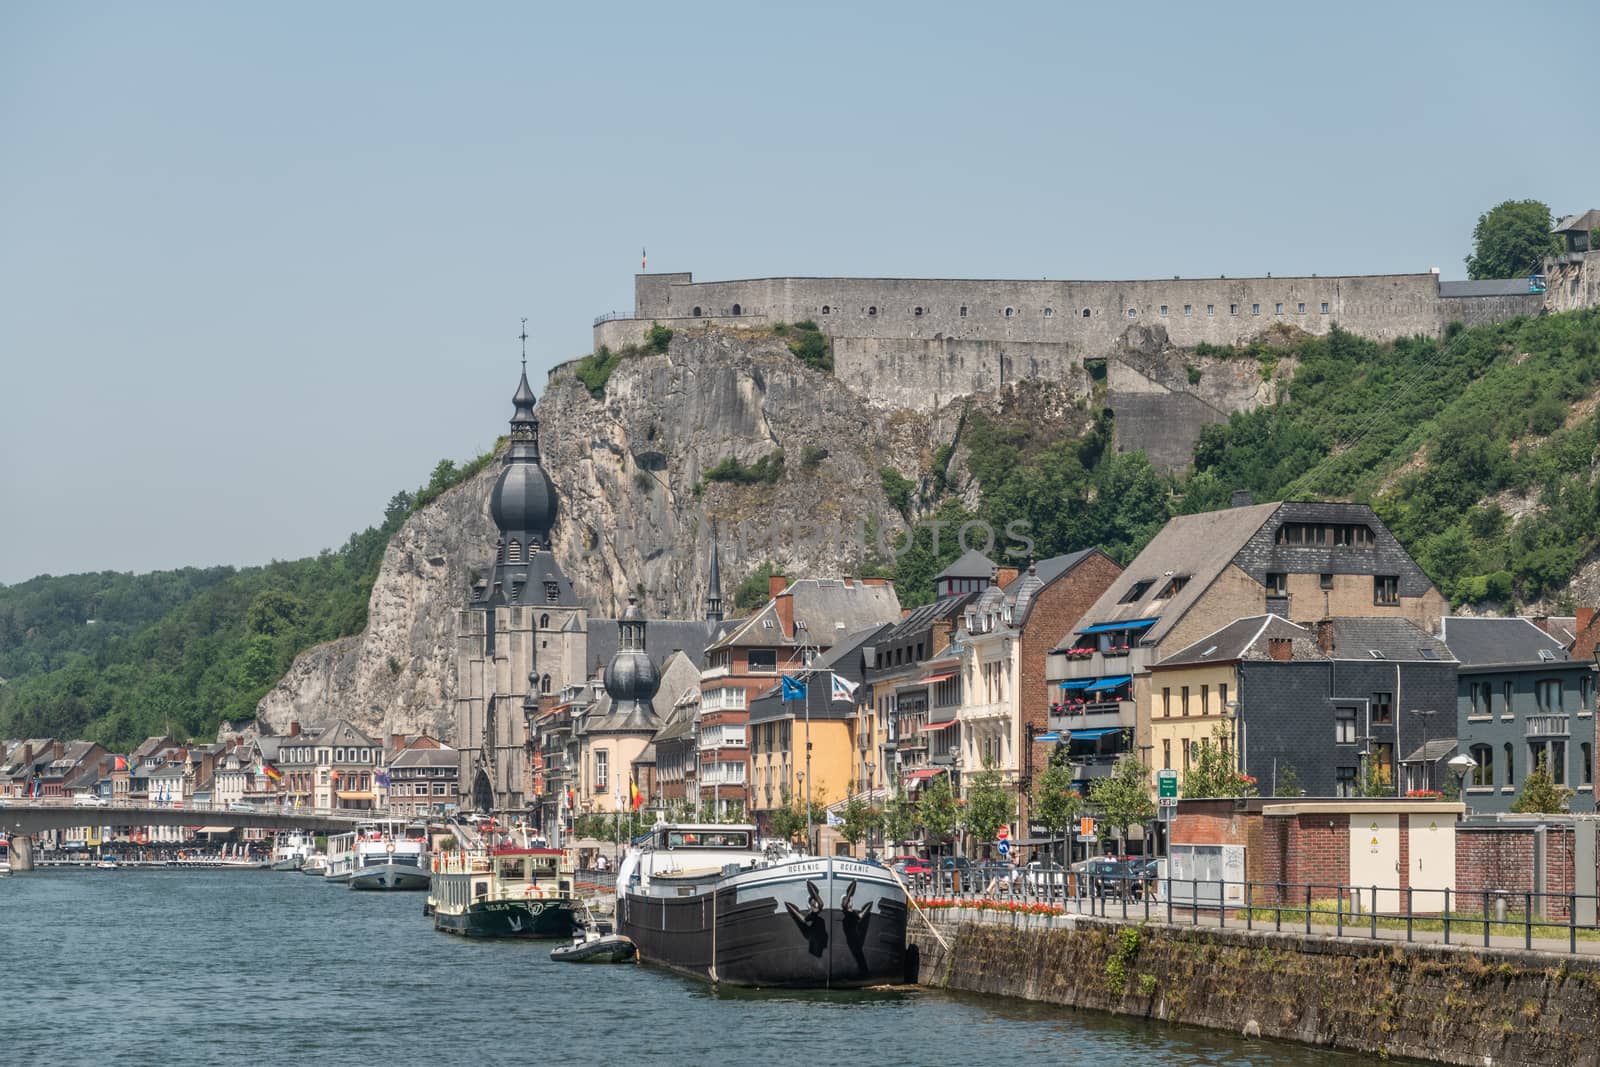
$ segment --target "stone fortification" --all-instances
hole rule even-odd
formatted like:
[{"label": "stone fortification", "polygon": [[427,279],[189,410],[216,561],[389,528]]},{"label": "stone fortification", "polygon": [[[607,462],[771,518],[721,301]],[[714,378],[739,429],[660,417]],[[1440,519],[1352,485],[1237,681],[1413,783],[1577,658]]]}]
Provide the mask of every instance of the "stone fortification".
[{"label": "stone fortification", "polygon": [[1591,1031],[1600,1005],[1600,962],[1592,957],[1565,957],[1440,945],[1336,939],[1299,933],[1130,924],[1086,918],[1049,920],[1039,916],[1015,915],[986,922],[938,920],[938,938],[917,918],[907,932],[918,957],[919,984],[1095,1010],[1343,1049],[1371,1059],[1412,1058],[1441,1063],[1501,1067],[1595,1067],[1600,1059]]}]

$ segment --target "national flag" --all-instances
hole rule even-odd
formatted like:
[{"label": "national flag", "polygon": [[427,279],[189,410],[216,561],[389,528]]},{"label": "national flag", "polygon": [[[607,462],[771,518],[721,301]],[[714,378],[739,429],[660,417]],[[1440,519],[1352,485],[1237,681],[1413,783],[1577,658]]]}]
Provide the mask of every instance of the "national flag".
[{"label": "national flag", "polygon": [[570,811],[574,808],[574,791],[569,787],[565,792],[565,805],[567,810]]},{"label": "national flag", "polygon": [[388,788],[390,784],[390,776],[386,770],[377,770],[374,775],[374,782],[378,787]]},{"label": "national flag", "polygon": [[834,673],[831,677],[831,697],[832,701],[854,702],[854,693],[858,687],[858,683],[853,683]]},{"label": "national flag", "polygon": [[807,683],[784,674],[781,678],[781,695],[783,701],[796,700],[805,700],[807,695]]},{"label": "national flag", "polygon": [[644,805],[645,797],[634,781],[630,780],[629,785],[631,810],[636,811]]},{"label": "national flag", "polygon": [[646,251],[642,246],[641,253],[641,270],[647,269],[647,256]]},{"label": "national flag", "polygon": [[282,782],[283,774],[270,764],[263,763],[262,768],[262,774],[274,783]]},{"label": "national flag", "polygon": [[126,771],[130,769],[127,757],[121,756],[114,756],[113,771]]}]

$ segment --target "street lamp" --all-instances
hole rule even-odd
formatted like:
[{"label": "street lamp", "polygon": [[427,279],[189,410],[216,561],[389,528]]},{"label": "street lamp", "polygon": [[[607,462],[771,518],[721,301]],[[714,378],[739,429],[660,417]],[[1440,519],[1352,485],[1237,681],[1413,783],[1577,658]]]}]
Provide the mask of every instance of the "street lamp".
[{"label": "street lamp", "polygon": [[[1456,776],[1458,785],[1458,795],[1465,806],[1464,780],[1467,774],[1478,767],[1478,762],[1469,755],[1462,753],[1449,760],[1447,764]],[[1470,815],[1470,808],[1466,808],[1466,813]]]}]

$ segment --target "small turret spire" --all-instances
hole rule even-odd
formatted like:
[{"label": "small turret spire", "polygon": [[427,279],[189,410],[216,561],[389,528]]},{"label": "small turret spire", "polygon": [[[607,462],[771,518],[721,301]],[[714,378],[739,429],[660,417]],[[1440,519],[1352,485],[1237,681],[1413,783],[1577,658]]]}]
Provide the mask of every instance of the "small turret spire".
[{"label": "small turret spire", "polygon": [[526,332],[526,322],[528,321],[526,317],[521,317],[521,333],[518,335],[521,342],[521,361],[523,374],[525,375],[526,369],[526,341],[528,336]]},{"label": "small turret spire", "polygon": [[720,568],[716,526],[713,522],[710,551],[709,568],[707,583],[705,616],[708,623],[717,623],[722,621],[724,617],[720,584]]}]

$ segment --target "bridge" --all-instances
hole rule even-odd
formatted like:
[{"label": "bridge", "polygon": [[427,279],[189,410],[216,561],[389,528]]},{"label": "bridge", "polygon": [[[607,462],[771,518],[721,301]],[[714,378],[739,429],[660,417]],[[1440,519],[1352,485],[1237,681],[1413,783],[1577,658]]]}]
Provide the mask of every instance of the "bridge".
[{"label": "bridge", "polygon": [[243,805],[175,804],[84,804],[65,801],[0,799],[0,832],[10,837],[11,866],[17,870],[30,870],[33,863],[33,843],[30,836],[41,831],[92,826],[190,826],[200,824],[212,827],[348,832],[360,822],[387,817],[385,813],[305,808],[268,808],[246,809]]}]

